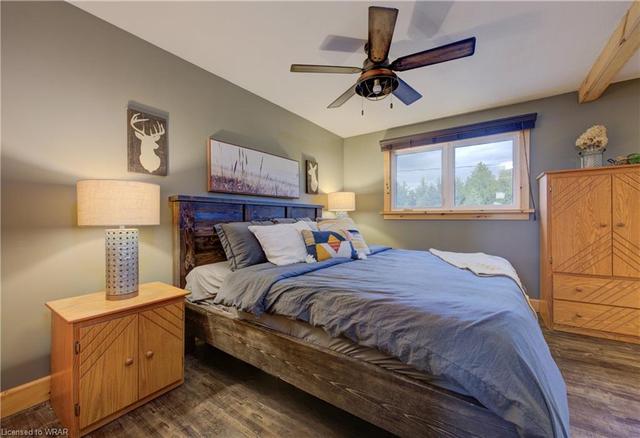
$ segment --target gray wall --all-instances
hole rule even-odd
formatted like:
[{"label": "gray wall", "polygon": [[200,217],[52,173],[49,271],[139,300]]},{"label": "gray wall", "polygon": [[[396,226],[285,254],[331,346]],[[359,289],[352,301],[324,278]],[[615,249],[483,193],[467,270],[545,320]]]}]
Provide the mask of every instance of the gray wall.
[{"label": "gray wall", "polygon": [[[211,135],[299,160],[312,157],[320,163],[321,191],[325,193],[344,188],[358,192],[358,211],[353,214],[370,241],[408,248],[440,248],[465,251],[479,250],[505,256],[514,262],[533,295],[537,295],[537,222],[508,222],[384,221],[379,213],[382,209],[382,158],[378,143],[379,139],[533,111],[540,113],[538,125],[532,136],[532,175],[547,169],[575,167],[577,154],[572,145],[577,135],[593,123],[605,123],[610,131],[609,156],[640,150],[640,80],[614,85],[600,101],[578,106],[575,93],[346,139],[342,139],[297,116],[65,3],[2,2],[2,225],[1,374],[3,390],[49,373],[50,316],[44,306],[45,301],[101,290],[104,282],[103,229],[77,227],[75,216],[75,181],[86,178],[137,179],[161,184],[163,197],[178,193],[203,193],[206,189],[205,140]],[[169,176],[153,177],[127,172],[125,110],[131,99],[169,112]],[[140,258],[141,281],[171,281],[171,234],[169,207],[163,204],[161,226],[141,228]],[[324,202],[323,197],[302,197],[301,201]]]},{"label": "gray wall", "polygon": [[534,197],[537,201],[537,183],[534,178],[542,171],[577,167],[577,152],[574,146],[576,137],[595,122],[608,127],[609,145],[604,158],[640,151],[640,80],[615,84],[597,101],[581,105],[577,104],[577,93],[571,93],[514,105],[401,127],[344,139],[344,189],[357,192],[357,211],[351,215],[361,227],[368,241],[404,248],[425,249],[432,247],[448,250],[469,252],[480,251],[505,257],[515,266],[532,297],[538,297],[539,248],[537,221],[414,221],[384,220],[380,213],[383,208],[383,158],[378,141],[384,139],[532,112],[538,112],[537,124],[531,135],[531,174],[533,179]]},{"label": "gray wall", "polygon": [[[2,3],[2,251],[1,376],[3,389],[46,375],[49,370],[50,320],[45,301],[101,290],[104,286],[104,244],[102,228],[77,228],[75,214],[75,181],[85,178],[137,179],[161,184],[163,198],[176,193],[196,194],[206,192],[206,165],[205,140],[211,135],[302,161],[310,156],[319,162],[321,192],[338,191],[342,186],[342,139],[301,118],[195,66],[141,40],[66,3]],[[126,141],[126,106],[131,99],[169,112],[169,176],[160,178],[127,172]],[[161,226],[141,228],[140,264],[141,281],[172,281],[171,220],[167,203],[162,203]],[[300,201],[323,201],[323,197],[312,199],[303,195]]]}]

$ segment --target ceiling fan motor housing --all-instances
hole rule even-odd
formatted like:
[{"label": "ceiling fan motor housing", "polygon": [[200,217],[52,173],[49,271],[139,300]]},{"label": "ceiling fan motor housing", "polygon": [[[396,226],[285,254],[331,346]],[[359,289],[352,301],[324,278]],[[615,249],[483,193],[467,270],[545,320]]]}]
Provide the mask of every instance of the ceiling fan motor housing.
[{"label": "ceiling fan motor housing", "polygon": [[399,84],[396,74],[388,68],[375,68],[364,72],[359,78],[355,87],[355,92],[359,95],[370,100],[378,100],[384,98],[395,90]]}]

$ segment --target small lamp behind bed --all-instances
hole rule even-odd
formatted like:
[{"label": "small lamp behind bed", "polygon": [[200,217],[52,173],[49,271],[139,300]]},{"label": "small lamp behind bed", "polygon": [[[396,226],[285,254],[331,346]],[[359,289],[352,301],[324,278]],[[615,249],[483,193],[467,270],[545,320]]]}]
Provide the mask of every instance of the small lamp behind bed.
[{"label": "small lamp behind bed", "polygon": [[77,204],[78,226],[119,226],[119,228],[107,229],[105,233],[106,279],[106,299],[113,300],[131,298],[138,295],[138,229],[124,227],[134,225],[159,225],[160,185],[132,181],[110,180],[86,180],[77,182]]},{"label": "small lamp behind bed", "polygon": [[347,212],[355,210],[355,192],[334,192],[328,194],[328,210],[336,213],[336,217],[349,217]]}]

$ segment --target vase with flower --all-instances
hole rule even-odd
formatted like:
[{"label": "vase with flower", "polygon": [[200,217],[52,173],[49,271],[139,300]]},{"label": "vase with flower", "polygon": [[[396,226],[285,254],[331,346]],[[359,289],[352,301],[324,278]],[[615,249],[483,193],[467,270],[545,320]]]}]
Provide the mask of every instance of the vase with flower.
[{"label": "vase with flower", "polygon": [[599,167],[603,166],[603,154],[608,143],[607,131],[605,126],[601,125],[594,125],[578,137],[576,141],[576,146],[579,150],[580,162],[580,167],[583,168]]}]

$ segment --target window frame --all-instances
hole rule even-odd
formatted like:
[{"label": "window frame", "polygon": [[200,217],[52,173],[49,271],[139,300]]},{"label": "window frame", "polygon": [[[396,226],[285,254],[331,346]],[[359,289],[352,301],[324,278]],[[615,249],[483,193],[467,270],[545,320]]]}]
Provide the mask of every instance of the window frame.
[{"label": "window frame", "polygon": [[[457,140],[402,149],[384,151],[384,209],[383,214],[385,219],[490,219],[513,220],[528,220],[530,214],[535,211],[529,207],[530,200],[529,181],[529,157],[530,129],[520,130],[461,140]],[[513,167],[514,171],[513,186],[513,204],[502,206],[489,206],[485,205],[471,206],[466,205],[460,206],[455,206],[455,152],[456,148],[507,140],[513,140]],[[396,156],[401,155],[437,149],[442,149],[442,197],[443,205],[439,207],[426,208],[420,207],[412,209],[394,208],[396,188],[395,174]]]}]

